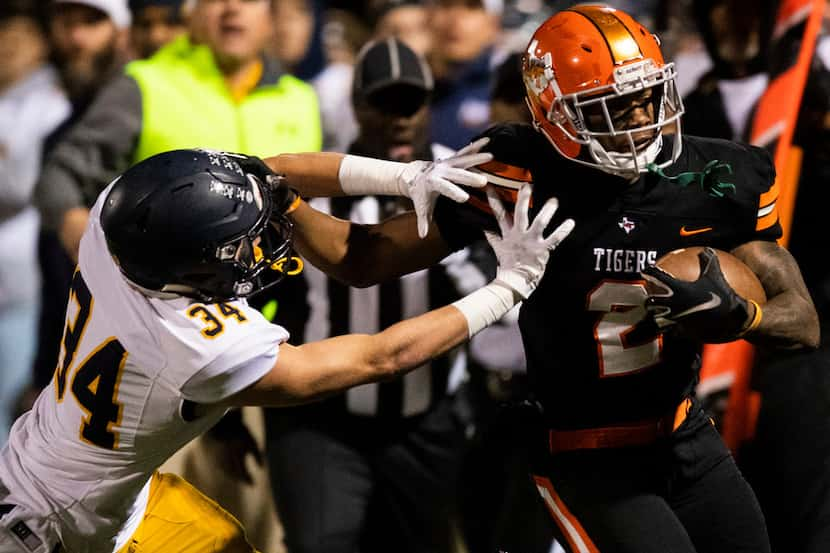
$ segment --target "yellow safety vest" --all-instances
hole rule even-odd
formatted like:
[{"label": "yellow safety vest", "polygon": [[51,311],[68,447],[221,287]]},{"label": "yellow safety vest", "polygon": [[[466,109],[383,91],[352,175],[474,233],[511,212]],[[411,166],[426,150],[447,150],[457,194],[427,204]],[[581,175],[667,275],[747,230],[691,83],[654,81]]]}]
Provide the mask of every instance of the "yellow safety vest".
[{"label": "yellow safety vest", "polygon": [[266,157],[287,152],[319,151],[322,145],[322,132],[316,94],[311,86],[291,76],[283,75],[273,84],[260,84],[238,102],[234,100],[209,48],[205,46],[192,44],[187,37],[180,37],[161,49],[150,59],[130,62],[125,72],[137,81],[142,96],[142,130],[133,158],[134,163],[166,150],[199,147]]}]

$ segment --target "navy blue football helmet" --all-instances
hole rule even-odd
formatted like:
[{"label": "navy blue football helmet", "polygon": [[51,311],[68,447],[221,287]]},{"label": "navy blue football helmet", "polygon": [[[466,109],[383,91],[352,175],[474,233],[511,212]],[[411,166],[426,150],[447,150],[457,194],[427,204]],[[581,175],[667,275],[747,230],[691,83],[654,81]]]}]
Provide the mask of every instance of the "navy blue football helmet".
[{"label": "navy blue football helmet", "polygon": [[250,296],[275,284],[283,278],[294,259],[291,248],[292,225],[285,215],[285,205],[276,206],[274,188],[286,187],[281,178],[246,172],[251,157],[208,150],[176,150],[159,154],[139,162],[117,179],[109,192],[101,211],[101,222],[108,247],[123,275],[134,284],[146,290],[183,295],[209,303]]}]

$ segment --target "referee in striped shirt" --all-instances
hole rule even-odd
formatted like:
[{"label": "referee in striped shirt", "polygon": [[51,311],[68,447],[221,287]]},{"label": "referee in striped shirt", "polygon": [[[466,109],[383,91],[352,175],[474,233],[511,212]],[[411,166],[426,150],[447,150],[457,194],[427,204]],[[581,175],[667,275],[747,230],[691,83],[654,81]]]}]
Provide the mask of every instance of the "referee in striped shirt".
[{"label": "referee in striped shirt", "polygon": [[[266,412],[267,454],[276,504],[284,527],[286,548],[293,553],[445,552],[453,550],[451,526],[455,508],[457,471],[464,446],[464,425],[456,413],[453,393],[464,372],[464,351],[433,361],[400,379],[358,387],[321,403],[292,409],[276,409]],[[348,153],[405,162],[448,155],[449,151],[428,143],[428,104],[434,81],[424,60],[397,39],[390,38],[368,44],[358,55],[353,86],[353,104],[361,132]],[[485,284],[484,276],[466,262],[463,250],[436,267],[368,288],[348,288],[307,264],[305,274],[307,311],[296,309],[296,314],[307,313],[305,320],[292,324],[306,342],[348,333],[372,333],[460,297],[460,292]],[[370,196],[314,199],[311,205],[341,218],[370,225],[408,208],[395,198]],[[280,321],[290,317],[281,301]]]}]

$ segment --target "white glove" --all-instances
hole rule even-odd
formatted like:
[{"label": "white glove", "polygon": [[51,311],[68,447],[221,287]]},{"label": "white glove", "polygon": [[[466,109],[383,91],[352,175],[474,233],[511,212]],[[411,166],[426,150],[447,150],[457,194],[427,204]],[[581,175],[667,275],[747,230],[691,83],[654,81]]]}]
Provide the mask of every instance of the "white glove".
[{"label": "white glove", "polygon": [[546,238],[544,232],[558,208],[558,201],[555,197],[548,200],[531,223],[528,216],[532,185],[527,183],[519,190],[513,218],[507,212],[492,187],[487,189],[488,200],[501,231],[501,235],[491,232],[485,232],[486,237],[494,251],[499,264],[496,279],[508,286],[526,300],[535,289],[544,273],[550,252],[571,232],[575,224],[572,219],[567,219]]},{"label": "white glove", "polygon": [[468,168],[489,162],[494,157],[489,153],[479,153],[480,149],[489,143],[489,138],[481,138],[465,147],[450,157],[432,162],[418,161],[408,162],[399,176],[403,185],[400,189],[402,194],[412,200],[417,218],[419,237],[423,238],[427,235],[436,202],[439,196],[443,195],[459,203],[467,202],[469,194],[457,185],[464,185],[479,188],[487,184],[486,176],[468,171]]}]

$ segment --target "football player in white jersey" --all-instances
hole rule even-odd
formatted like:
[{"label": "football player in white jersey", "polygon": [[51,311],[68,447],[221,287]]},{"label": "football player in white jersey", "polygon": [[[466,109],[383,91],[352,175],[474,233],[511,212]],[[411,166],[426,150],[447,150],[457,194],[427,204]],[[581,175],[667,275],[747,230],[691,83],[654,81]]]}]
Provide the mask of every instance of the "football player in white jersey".
[{"label": "football player in white jersey", "polygon": [[[302,203],[282,180],[253,158],[203,150],[180,150],[156,155],[130,168],[101,194],[91,212],[90,222],[81,242],[78,267],[73,279],[59,363],[53,380],[29,412],[16,421],[8,443],[0,452],[0,553],[23,552],[50,553],[61,547],[70,552],[254,552],[237,520],[179,478],[155,470],[178,449],[214,424],[231,407],[246,405],[289,405],[315,400],[351,386],[397,376],[458,345],[501,316],[533,291],[542,274],[550,251],[571,231],[572,221],[549,233],[544,232],[557,206],[552,200],[534,221],[528,221],[529,189],[520,192],[514,220],[493,196],[490,202],[502,226],[501,235],[491,237],[501,265],[496,280],[455,303],[394,325],[376,335],[346,335],[297,347],[287,344],[288,333],[250,308],[244,298],[279,281],[302,262],[291,253],[292,225],[285,215]],[[340,167],[343,156],[332,157],[328,178],[342,178],[343,188],[358,193],[396,193],[412,197],[421,213],[428,213],[438,193],[465,195],[449,181],[482,185],[481,178],[464,170],[490,156],[468,151],[442,162],[403,164],[354,159]],[[297,236],[299,241],[322,240],[332,219],[326,216],[313,236]],[[336,223],[331,248],[342,247],[345,228]],[[345,263],[353,263],[348,246],[339,252]],[[353,238],[372,234],[354,226]]]}]

